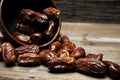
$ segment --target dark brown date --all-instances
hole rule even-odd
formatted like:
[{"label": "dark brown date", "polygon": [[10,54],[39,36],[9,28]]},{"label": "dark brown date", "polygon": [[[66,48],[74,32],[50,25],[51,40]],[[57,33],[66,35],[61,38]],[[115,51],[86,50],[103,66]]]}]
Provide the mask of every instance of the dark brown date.
[{"label": "dark brown date", "polygon": [[60,50],[62,46],[61,42],[57,41],[54,41],[49,47],[49,49],[55,51],[56,53]]},{"label": "dark brown date", "polygon": [[29,9],[22,9],[20,13],[20,16],[23,21],[27,21],[25,20],[32,22],[35,20],[34,16],[35,18],[34,14],[35,12],[33,10]]},{"label": "dark brown date", "polygon": [[66,57],[70,56],[69,52],[65,49],[61,49],[57,52],[56,56],[57,54],[57,57],[62,58],[62,57]]},{"label": "dark brown date", "polygon": [[76,70],[75,59],[72,57],[64,57],[60,58],[56,57],[58,58],[52,58],[48,63],[48,67],[50,71],[50,72],[54,72],[56,73],[63,72],[61,73],[66,72],[71,72]]},{"label": "dark brown date", "polygon": [[29,44],[31,43],[30,36],[16,32],[13,34],[13,35],[15,39],[19,41],[24,43]]},{"label": "dark brown date", "polygon": [[15,49],[16,54],[19,55],[25,53],[38,53],[39,51],[39,46],[37,45],[31,44],[33,45],[29,45],[21,46]]},{"label": "dark brown date", "polygon": [[92,58],[102,61],[103,55],[104,54],[89,54],[85,57]]},{"label": "dark brown date", "polygon": [[27,22],[31,23],[29,22],[34,23],[38,23],[39,25],[48,23],[48,17],[46,15],[39,13],[41,12],[36,12],[30,9],[22,9],[20,13],[21,20],[25,23],[26,22]]},{"label": "dark brown date", "polygon": [[40,64],[41,60],[40,61],[40,56],[35,53],[25,53],[18,56],[18,65],[23,66],[35,66]]},{"label": "dark brown date", "polygon": [[48,29],[45,30],[44,35],[49,38],[52,38],[54,35],[55,23],[52,19],[50,22],[49,20],[49,24]]},{"label": "dark brown date", "polygon": [[15,51],[13,47],[9,42],[6,42],[1,45],[3,51],[2,52],[4,62],[6,65],[10,65],[15,63],[16,59]]},{"label": "dark brown date", "polygon": [[43,37],[42,33],[35,33],[31,35],[31,39],[32,43],[37,44],[43,43],[42,42],[42,37]]},{"label": "dark brown date", "polygon": [[79,47],[75,49],[71,54],[71,56],[75,58],[76,59],[78,59],[86,56],[86,53],[84,49],[85,48]]},{"label": "dark brown date", "polygon": [[109,61],[103,61],[106,65],[108,69],[108,71],[107,71],[110,77],[111,77],[117,80],[120,79],[120,65],[117,64],[113,62]]},{"label": "dark brown date", "polygon": [[67,37],[69,36],[64,35],[62,36],[61,37],[61,42],[63,43],[66,42],[71,40]]},{"label": "dark brown date", "polygon": [[101,61],[97,60],[93,58],[79,58],[76,62],[78,70],[78,71],[83,73],[86,74],[98,77],[104,76],[104,75],[106,71],[106,65]]},{"label": "dark brown date", "polygon": [[41,51],[40,50],[39,54],[41,58],[42,63],[46,65],[48,65],[48,62],[52,59],[56,57],[56,53],[53,51],[49,49],[46,49]]},{"label": "dark brown date", "polygon": [[18,22],[16,27],[19,33],[20,32],[21,33],[30,35],[31,34],[35,31],[35,27],[29,25],[23,24],[21,23],[20,25]]},{"label": "dark brown date", "polygon": [[73,42],[69,41],[67,41],[63,43],[62,48],[65,49],[71,53],[72,52],[73,52],[76,47],[76,46]]},{"label": "dark brown date", "polygon": [[43,13],[45,13],[49,18],[50,19],[55,19],[60,17],[61,12],[57,9],[52,7],[47,7],[49,8],[45,8],[43,11]]}]

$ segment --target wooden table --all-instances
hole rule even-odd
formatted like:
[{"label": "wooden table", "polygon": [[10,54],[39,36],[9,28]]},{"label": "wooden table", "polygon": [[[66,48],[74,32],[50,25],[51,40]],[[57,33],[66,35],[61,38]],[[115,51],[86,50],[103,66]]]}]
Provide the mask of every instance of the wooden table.
[{"label": "wooden table", "polygon": [[[103,60],[109,60],[119,64],[120,66],[120,24],[108,24],[90,23],[71,23],[63,22],[62,25],[61,33],[67,35],[70,39],[72,41],[77,45],[75,46],[80,46],[84,48],[85,49],[87,54],[89,53],[93,53],[95,54],[100,53],[104,53]],[[48,68],[42,65],[35,67],[21,67],[16,65],[12,67],[5,67],[4,63],[2,62],[0,62],[0,80],[112,80],[111,78],[107,76],[103,78],[97,78],[88,76],[77,72],[69,73],[63,73],[57,74],[49,73],[49,72]]]}]

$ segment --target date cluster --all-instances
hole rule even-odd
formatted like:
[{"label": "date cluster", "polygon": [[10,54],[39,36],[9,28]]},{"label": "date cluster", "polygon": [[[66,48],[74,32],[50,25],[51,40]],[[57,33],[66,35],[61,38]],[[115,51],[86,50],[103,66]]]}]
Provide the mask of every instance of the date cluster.
[{"label": "date cluster", "polygon": [[22,9],[19,14],[19,19],[16,26],[15,31],[13,34],[14,38],[19,41],[26,44],[35,44],[40,45],[45,43],[49,41],[53,38],[57,31],[57,27],[59,26],[58,23],[59,25],[60,10],[57,9],[52,7],[47,7],[49,8],[45,8],[42,12],[38,12],[30,9]]},{"label": "date cluster", "polygon": [[90,54],[92,53],[86,54],[84,47],[76,47],[76,45],[71,41],[70,40],[67,36],[63,35],[59,35],[59,37],[52,43],[46,47],[42,49],[37,45],[34,44],[22,46],[16,47],[18,48],[13,47],[11,43],[7,42],[3,42],[0,47],[0,57],[1,61],[3,58],[4,63],[7,65],[18,63],[19,66],[38,66],[41,64],[42,64],[48,67],[49,71],[53,73],[57,73],[74,72],[78,72],[89,75],[97,77],[102,77],[106,75],[107,74],[111,77],[115,79],[120,79],[120,66],[114,62],[108,61],[103,60],[103,54],[99,53],[100,54]]}]

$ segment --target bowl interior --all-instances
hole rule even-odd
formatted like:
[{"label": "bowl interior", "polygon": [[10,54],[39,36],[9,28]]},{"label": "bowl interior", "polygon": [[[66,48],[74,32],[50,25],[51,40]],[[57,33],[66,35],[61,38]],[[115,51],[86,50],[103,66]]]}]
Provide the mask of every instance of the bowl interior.
[{"label": "bowl interior", "polygon": [[[2,0],[1,3],[2,1],[1,8],[1,15],[2,23],[3,23],[2,27],[5,27],[1,29],[6,29],[1,32],[3,32],[3,36],[6,37],[10,37],[11,35],[11,39],[12,38],[19,43],[23,45],[25,44],[23,43],[22,43],[14,39],[14,37],[12,35],[16,27],[17,22],[18,20],[19,14],[22,9],[31,9],[38,12],[42,12],[43,10],[44,9],[48,7],[55,7],[56,9],[56,6],[52,0]],[[8,36],[4,36],[4,33],[6,33],[6,31]],[[46,45],[42,45],[40,46],[44,46]],[[54,35],[57,36],[57,35],[58,34]],[[59,27],[59,22],[58,25]],[[48,44],[50,43],[49,41]]]},{"label": "bowl interior", "polygon": [[4,0],[2,4],[2,17],[4,24],[7,29],[7,31],[8,29],[11,35],[13,32],[14,32],[18,18],[20,11],[24,8],[31,9],[35,11],[42,12],[43,9],[50,6],[55,7],[55,6],[52,2],[51,0]]}]

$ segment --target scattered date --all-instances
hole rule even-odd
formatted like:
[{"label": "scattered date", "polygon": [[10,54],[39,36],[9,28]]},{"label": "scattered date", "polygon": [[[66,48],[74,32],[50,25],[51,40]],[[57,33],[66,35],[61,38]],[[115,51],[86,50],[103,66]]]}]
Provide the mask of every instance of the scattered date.
[{"label": "scattered date", "polygon": [[19,66],[38,66],[41,64],[42,64],[48,67],[49,71],[52,73],[56,73],[73,72],[77,72],[84,73],[84,74],[96,77],[104,77],[108,72],[108,75],[114,79],[120,79],[120,66],[117,64],[113,62],[109,61],[103,61],[103,54],[99,53],[100,54],[91,54],[93,53],[86,54],[85,49],[82,47],[76,47],[76,45],[71,41],[70,40],[67,36],[63,35],[64,36],[59,36],[58,40],[55,41],[46,47],[47,48],[40,49],[38,45],[34,44],[22,46],[17,47],[13,47],[13,45],[12,44],[8,42],[4,42],[0,44],[0,60],[3,60],[6,66],[7,65],[13,64],[17,62]]}]

